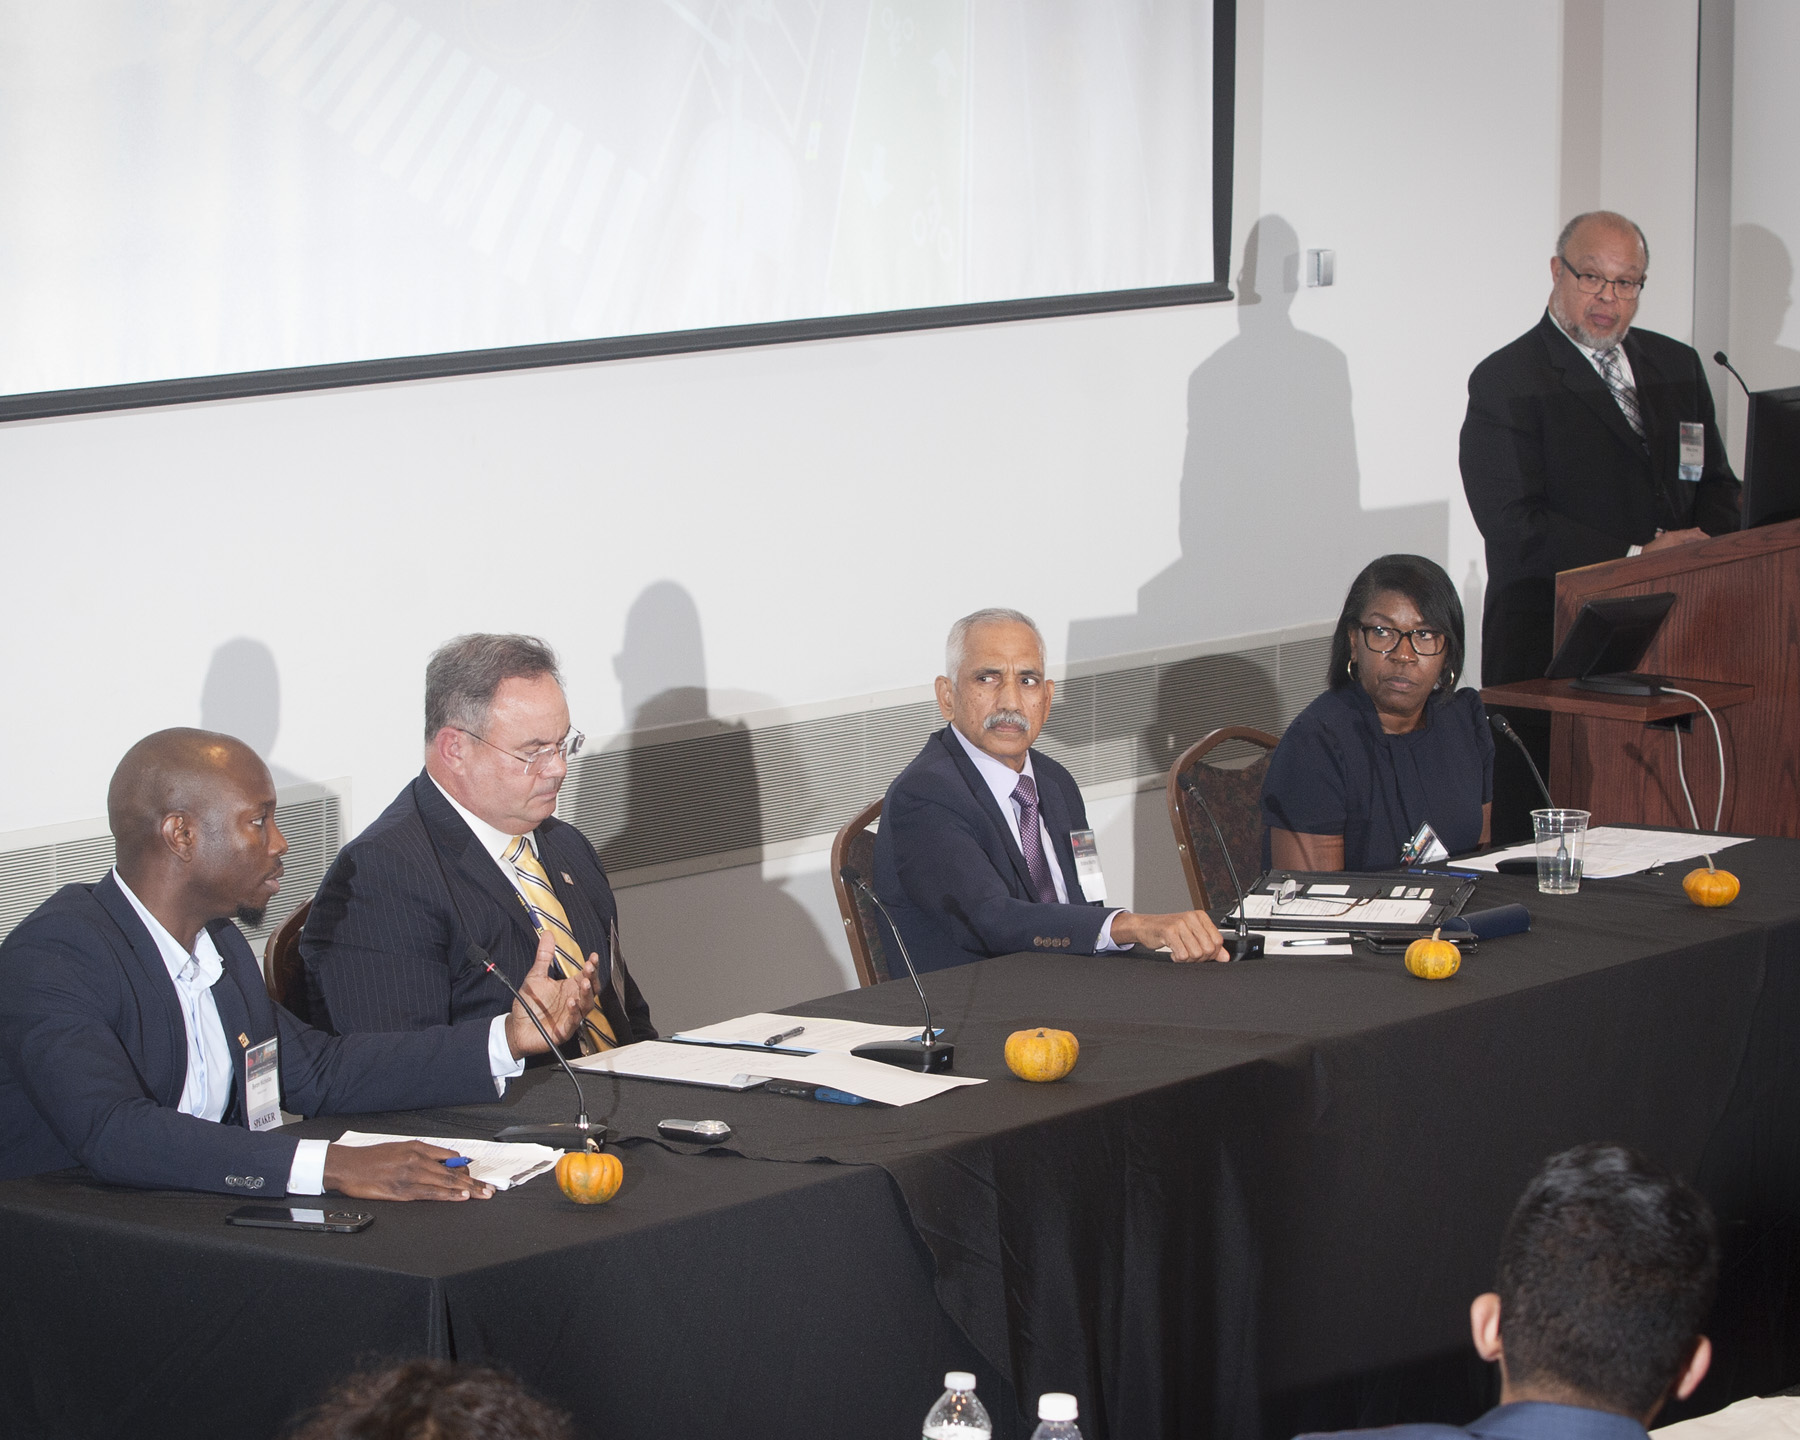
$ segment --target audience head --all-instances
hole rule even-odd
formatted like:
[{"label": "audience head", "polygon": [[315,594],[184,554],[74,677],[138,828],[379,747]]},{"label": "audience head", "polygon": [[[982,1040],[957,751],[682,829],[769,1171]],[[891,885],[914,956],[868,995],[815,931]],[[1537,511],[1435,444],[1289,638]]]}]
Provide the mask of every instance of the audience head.
[{"label": "audience head", "polygon": [[1592,1142],[1550,1158],[1527,1188],[1507,1225],[1498,1261],[1497,1292],[1476,1299],[1471,1316],[1478,1352],[1501,1363],[1505,1401],[1536,1399],[1611,1411],[1649,1421],[1668,1397],[1686,1398],[1705,1376],[1711,1344],[1699,1333],[1713,1298],[1719,1260],[1713,1218],[1705,1199],[1644,1157],[1622,1146]]},{"label": "audience head", "polygon": [[276,794],[267,766],[246,744],[230,736],[191,728],[172,728],[149,735],[132,746],[118,764],[109,785],[107,805],[119,872],[139,898],[172,896],[186,913],[199,913],[201,921],[235,916],[254,926],[260,924],[266,906],[279,889],[287,844],[275,821]]},{"label": "audience head", "polygon": [[1030,618],[1014,609],[988,608],[963,617],[952,625],[946,643],[946,671],[934,683],[940,712],[973,745],[1016,770],[1022,770],[1026,753],[1044,726],[1055,686],[1046,676],[1041,632]]},{"label": "audience head", "polygon": [[[1648,246],[1640,227],[1626,217],[1610,211],[1590,211],[1576,216],[1563,228],[1551,265],[1553,285],[1548,308],[1565,332],[1590,349],[1603,350],[1621,343],[1635,316],[1649,260]],[[1614,283],[1624,282],[1631,293],[1622,294]]]},{"label": "audience head", "polygon": [[493,1368],[461,1367],[441,1361],[414,1360],[379,1373],[358,1376],[345,1383],[289,1433],[290,1440],[573,1440],[574,1431],[567,1416],[528,1393],[511,1377]]},{"label": "audience head", "polygon": [[558,792],[583,737],[572,729],[554,652],[541,640],[526,635],[467,634],[447,642],[429,660],[426,673],[425,718],[428,772],[458,803],[504,834],[526,834],[554,812]]},{"label": "audience head", "polygon": [[1427,700],[1452,694],[1461,675],[1465,650],[1464,611],[1454,586],[1442,568],[1427,557],[1395,553],[1378,558],[1363,569],[1349,589],[1332,642],[1329,683],[1335,689],[1358,683],[1374,702],[1386,728],[1395,733],[1416,727]]}]

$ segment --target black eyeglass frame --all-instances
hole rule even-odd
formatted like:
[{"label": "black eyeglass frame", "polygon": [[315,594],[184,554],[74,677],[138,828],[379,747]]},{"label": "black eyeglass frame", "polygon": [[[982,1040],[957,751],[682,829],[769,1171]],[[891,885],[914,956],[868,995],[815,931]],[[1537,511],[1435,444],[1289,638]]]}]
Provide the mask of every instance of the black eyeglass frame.
[{"label": "black eyeglass frame", "polygon": [[1581,293],[1598,296],[1610,285],[1613,289],[1615,297],[1621,300],[1635,300],[1647,283],[1647,275],[1635,280],[1615,279],[1577,270],[1565,260],[1558,257],[1564,269],[1574,280],[1577,288]]},{"label": "black eyeglass frame", "polygon": [[[1359,624],[1357,628],[1367,648],[1376,654],[1388,654],[1399,648],[1400,642],[1405,641],[1419,658],[1434,658],[1446,652],[1448,637],[1446,632],[1435,627],[1419,627],[1408,630],[1400,630],[1394,627],[1376,624]],[[1371,632],[1385,632],[1394,636],[1393,644],[1382,648],[1374,643]],[[1418,640],[1421,635],[1435,637],[1437,644],[1433,649],[1422,648]]]}]

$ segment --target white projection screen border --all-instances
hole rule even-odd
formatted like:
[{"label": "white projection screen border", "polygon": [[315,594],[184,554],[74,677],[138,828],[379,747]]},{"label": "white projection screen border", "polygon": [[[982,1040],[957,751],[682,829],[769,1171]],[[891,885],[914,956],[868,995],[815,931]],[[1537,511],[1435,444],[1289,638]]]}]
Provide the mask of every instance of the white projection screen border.
[{"label": "white projection screen border", "polygon": [[[750,0],[704,6],[649,0],[432,5],[416,0],[173,0],[134,7],[136,30],[111,6],[0,0],[11,42],[0,37],[0,120],[14,137],[0,153],[11,218],[0,218],[0,326],[14,339],[0,359],[0,421],[786,342],[1229,299],[1236,0],[915,0],[909,4]],[[634,46],[610,72],[572,42],[603,19]]]}]

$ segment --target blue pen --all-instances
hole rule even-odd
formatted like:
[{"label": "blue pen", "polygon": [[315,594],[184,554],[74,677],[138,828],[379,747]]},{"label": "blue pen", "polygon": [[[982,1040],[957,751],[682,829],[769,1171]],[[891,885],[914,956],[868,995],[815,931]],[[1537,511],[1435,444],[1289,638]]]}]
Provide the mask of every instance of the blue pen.
[{"label": "blue pen", "polygon": [[473,1161],[468,1157],[458,1156],[444,1160],[442,1164],[447,1168],[469,1167]]}]

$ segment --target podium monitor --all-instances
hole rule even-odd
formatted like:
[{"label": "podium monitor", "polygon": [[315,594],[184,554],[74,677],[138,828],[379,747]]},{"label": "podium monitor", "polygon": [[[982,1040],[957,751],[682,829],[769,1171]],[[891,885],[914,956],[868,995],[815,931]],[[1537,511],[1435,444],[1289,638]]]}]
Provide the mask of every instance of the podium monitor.
[{"label": "podium monitor", "polygon": [[1750,393],[1741,526],[1750,529],[1800,517],[1800,386]]}]

